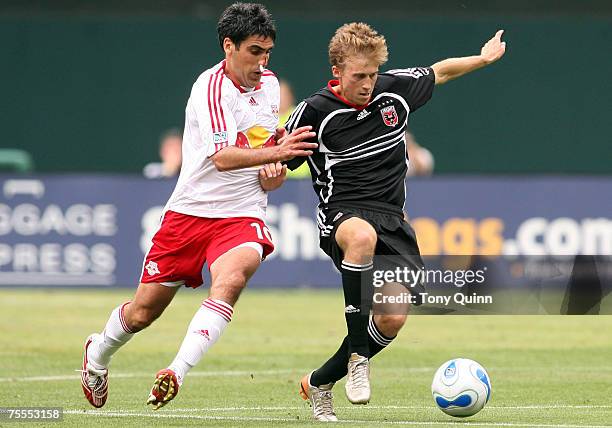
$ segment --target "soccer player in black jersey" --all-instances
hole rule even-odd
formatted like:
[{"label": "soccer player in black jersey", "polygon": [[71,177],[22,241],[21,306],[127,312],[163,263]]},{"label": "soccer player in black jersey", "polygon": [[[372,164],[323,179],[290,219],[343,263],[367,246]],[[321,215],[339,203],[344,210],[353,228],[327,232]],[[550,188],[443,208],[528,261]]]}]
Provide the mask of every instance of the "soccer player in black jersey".
[{"label": "soccer player in black jersey", "polygon": [[[302,397],[311,401],[315,419],[325,421],[337,420],[333,410],[331,389],[335,382],[348,374],[346,385],[347,398],[354,404],[366,404],[370,399],[369,360],[391,342],[406,321],[408,305],[399,313],[369,315],[371,295],[362,295],[361,284],[372,284],[373,261],[375,254],[400,257],[403,265],[415,270],[424,268],[414,232],[403,216],[407,162],[404,136],[409,115],[431,99],[433,87],[495,62],[503,56],[505,49],[501,30],[483,46],[479,55],[444,60],[429,67],[401,69],[380,73],[378,68],[387,61],[386,39],[364,23],[350,23],[339,28],[329,43],[329,56],[335,80],[297,106],[286,126],[288,133],[301,126],[311,125],[317,136],[312,140],[320,145],[307,160],[311,171],[314,189],[320,200],[317,214],[321,248],[330,256],[341,273],[345,300],[345,315],[348,333],[337,352],[321,367],[303,378],[300,387]],[[304,157],[288,162],[289,169],[294,169],[304,162]],[[417,299],[421,284],[412,284],[411,292]]]}]

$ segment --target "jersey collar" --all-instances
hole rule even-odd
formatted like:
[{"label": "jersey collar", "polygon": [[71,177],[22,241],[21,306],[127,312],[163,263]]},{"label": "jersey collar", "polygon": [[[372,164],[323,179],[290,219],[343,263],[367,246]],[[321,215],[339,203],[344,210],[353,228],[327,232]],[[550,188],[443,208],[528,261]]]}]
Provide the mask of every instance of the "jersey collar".
[{"label": "jersey collar", "polygon": [[327,87],[332,94],[341,101],[349,106],[358,110],[362,110],[367,107],[370,101],[369,101],[365,104],[361,105],[357,105],[352,103],[345,98],[341,95],[334,91],[333,87],[339,85],[339,80],[335,79],[328,81],[328,83]]}]

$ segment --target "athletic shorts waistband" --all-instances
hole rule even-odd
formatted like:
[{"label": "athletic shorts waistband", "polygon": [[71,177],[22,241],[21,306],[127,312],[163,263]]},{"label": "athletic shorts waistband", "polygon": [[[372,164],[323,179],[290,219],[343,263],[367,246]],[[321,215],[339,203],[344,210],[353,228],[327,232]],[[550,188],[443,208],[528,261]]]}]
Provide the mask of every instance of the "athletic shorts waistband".
[{"label": "athletic shorts waistband", "polygon": [[396,216],[402,219],[404,218],[404,213],[402,209],[394,205],[378,202],[361,202],[357,203],[348,201],[350,202],[336,202],[328,204],[319,204],[319,209],[326,210],[353,210],[368,211],[383,214]]}]

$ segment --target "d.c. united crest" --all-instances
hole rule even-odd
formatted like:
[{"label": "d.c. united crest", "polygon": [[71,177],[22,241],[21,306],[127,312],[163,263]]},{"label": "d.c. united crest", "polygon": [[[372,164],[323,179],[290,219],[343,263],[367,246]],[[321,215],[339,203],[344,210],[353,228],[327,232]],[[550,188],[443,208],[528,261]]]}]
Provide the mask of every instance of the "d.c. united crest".
[{"label": "d.c. united crest", "polygon": [[394,106],[392,104],[391,106],[385,107],[381,110],[381,114],[384,122],[386,126],[392,127],[396,126],[398,123],[398,116]]}]

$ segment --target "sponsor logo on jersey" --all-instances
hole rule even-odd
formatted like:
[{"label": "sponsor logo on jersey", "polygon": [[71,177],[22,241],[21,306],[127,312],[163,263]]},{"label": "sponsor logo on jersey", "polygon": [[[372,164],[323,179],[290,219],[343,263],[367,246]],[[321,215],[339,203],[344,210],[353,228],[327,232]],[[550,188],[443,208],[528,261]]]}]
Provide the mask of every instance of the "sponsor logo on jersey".
[{"label": "sponsor logo on jersey", "polygon": [[357,119],[358,121],[366,117],[370,114],[370,112],[364,109],[358,114]]},{"label": "sponsor logo on jersey", "polygon": [[398,123],[398,116],[394,106],[393,105],[391,106],[385,107],[381,110],[381,114],[383,118],[383,120],[386,126],[393,127],[397,125]]},{"label": "sponsor logo on jersey", "polygon": [[258,104],[256,100],[255,101],[254,97],[250,97],[249,102],[250,105],[253,106],[257,106]]},{"label": "sponsor logo on jersey", "polygon": [[279,114],[279,106],[275,104],[272,104],[271,107],[271,111],[273,115],[278,116]]},{"label": "sponsor logo on jersey", "polygon": [[145,268],[150,276],[152,276],[160,273],[157,263],[153,261],[149,261],[145,267]]}]

